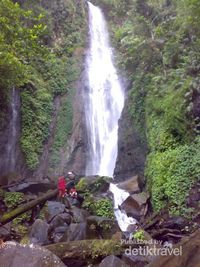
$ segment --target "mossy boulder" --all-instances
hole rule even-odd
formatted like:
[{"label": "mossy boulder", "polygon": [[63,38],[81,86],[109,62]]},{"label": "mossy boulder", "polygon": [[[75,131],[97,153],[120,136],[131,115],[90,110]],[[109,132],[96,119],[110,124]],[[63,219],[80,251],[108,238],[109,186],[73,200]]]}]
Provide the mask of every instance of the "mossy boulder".
[{"label": "mossy boulder", "polygon": [[89,192],[92,193],[100,193],[107,192],[109,188],[109,185],[112,180],[112,178],[111,177],[103,176],[88,176],[86,177],[82,177],[79,181],[76,187],[78,191],[82,192],[83,193]]},{"label": "mossy boulder", "polygon": [[107,218],[98,216],[89,216],[87,219],[87,224],[88,224],[90,228],[92,228],[96,229],[97,233],[103,238],[108,239],[113,237],[117,232],[121,232],[117,223],[114,219]]},{"label": "mossy boulder", "polygon": [[86,196],[84,201],[82,207],[86,209],[93,215],[104,217],[112,219],[114,218],[113,204],[111,199],[105,197],[101,197],[97,198],[90,194]]}]

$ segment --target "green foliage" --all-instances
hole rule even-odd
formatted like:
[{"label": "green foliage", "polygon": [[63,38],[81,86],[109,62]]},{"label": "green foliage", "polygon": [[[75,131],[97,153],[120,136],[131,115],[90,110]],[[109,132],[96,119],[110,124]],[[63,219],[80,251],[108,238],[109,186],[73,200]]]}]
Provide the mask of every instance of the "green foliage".
[{"label": "green foliage", "polygon": [[113,219],[114,218],[113,205],[111,200],[110,199],[104,198],[97,200],[94,199],[90,193],[88,196],[86,196],[82,206],[87,209],[93,214],[95,215],[104,217]]},{"label": "green foliage", "polygon": [[[63,95],[67,93],[70,99],[66,105],[67,107],[61,108],[61,113],[58,119],[56,134],[55,148],[58,150],[67,139],[71,127],[72,119],[72,109],[70,105],[72,91],[72,83],[77,79],[80,72],[80,62],[83,52],[82,46],[84,45],[86,26],[86,16],[83,3],[75,3],[71,0],[64,2],[57,2],[50,0],[47,5],[44,1],[33,1],[29,0],[14,4],[11,0],[2,0],[0,4],[0,26],[1,30],[0,37],[0,89],[9,89],[14,86],[23,88],[21,93],[22,105],[22,128],[21,145],[27,165],[30,170],[35,170],[38,166],[43,146],[49,134],[49,129],[53,108],[53,98],[58,95]],[[4,110],[0,114],[0,121],[5,122]],[[67,112],[66,122],[66,124],[63,117]],[[67,131],[64,138],[64,132],[67,128]],[[61,124],[64,121],[63,128]],[[55,154],[59,152],[56,149]]]},{"label": "green foliage", "polygon": [[76,184],[76,189],[81,192],[85,192],[87,189],[87,183],[85,179],[86,178],[81,178],[77,185]]},{"label": "green foliage", "polygon": [[33,170],[38,166],[39,162],[39,155],[41,154],[44,140],[48,137],[49,129],[49,124],[51,120],[52,104],[52,96],[47,90],[43,81],[38,79],[37,76],[33,76],[33,82],[27,86],[29,88],[23,90],[21,94],[22,104],[21,110],[22,114],[22,125],[21,142],[21,146],[25,156],[28,167]]},{"label": "green foliage", "polygon": [[[27,230],[25,226],[21,225],[22,223],[27,222],[30,220],[31,216],[31,211],[27,211],[27,212],[22,214],[14,219],[13,219],[12,223],[14,223],[12,224],[18,227],[16,228],[21,227],[21,229],[25,229],[24,228]],[[24,234],[27,232],[23,233]]]},{"label": "green foliage", "polygon": [[[28,227],[24,225],[18,224],[14,226],[14,231],[15,229],[16,233],[22,237],[26,236],[26,235],[28,232]],[[22,243],[23,244],[25,245],[29,243],[27,241],[25,244],[24,240],[25,242],[25,238]],[[26,240],[28,241],[28,237]]]},{"label": "green foliage", "polygon": [[173,214],[179,213],[183,214],[187,212],[186,197],[192,184],[196,181],[199,174],[199,165],[197,161],[198,153],[196,149],[199,143],[198,139],[194,143],[195,135],[194,127],[195,123],[192,113],[194,97],[188,100],[186,96],[194,90],[193,84],[199,89],[199,81],[196,82],[199,72],[200,49],[199,42],[200,5],[198,1],[183,0],[173,1],[153,0],[137,1],[128,1],[127,6],[123,6],[126,1],[120,1],[124,12],[122,16],[117,15],[117,3],[113,2],[113,7],[108,16],[117,23],[110,22],[112,33],[112,40],[118,52],[118,65],[125,70],[132,87],[129,92],[129,111],[134,125],[144,140],[146,139],[149,148],[146,167],[146,176],[151,194],[154,209],[159,210],[167,205]]},{"label": "green foliage", "polygon": [[185,200],[192,185],[197,181],[200,174],[199,154],[200,142],[199,137],[196,141],[191,144],[179,146],[172,149],[169,149],[163,152],[156,152],[149,155],[146,173],[150,180],[150,186],[152,194],[152,199],[155,210],[159,210],[167,205],[171,211],[173,213],[185,215],[186,205]]},{"label": "green foliage", "polygon": [[113,208],[112,201],[108,199],[101,199],[97,201],[94,206],[95,206],[96,214],[96,215],[109,218],[114,218]]},{"label": "green foliage", "polygon": [[51,165],[51,168],[56,168],[59,164],[61,159],[61,155],[60,153],[62,148],[68,146],[67,141],[72,131],[72,121],[73,117],[72,102],[73,92],[69,90],[69,94],[63,97],[61,108],[58,115],[56,127],[55,132],[54,144],[53,144],[51,157],[50,161]]},{"label": "green foliage", "polygon": [[144,241],[145,239],[145,235],[144,230],[141,229],[137,231],[133,234],[133,238],[137,240],[138,241]]},{"label": "green foliage", "polygon": [[19,192],[6,192],[5,195],[4,200],[6,205],[9,209],[13,209],[23,202],[24,200],[24,194]]},{"label": "green foliage", "polygon": [[0,37],[0,78],[1,88],[8,88],[14,86],[20,86],[24,84],[27,80],[28,76],[27,71],[27,66],[30,62],[31,58],[35,57],[36,53],[39,51],[43,53],[45,49],[39,41],[39,37],[43,35],[45,31],[45,27],[41,22],[42,15],[34,16],[33,12],[29,10],[26,11],[21,8],[18,3],[14,3],[9,0],[2,0],[0,3],[0,26],[1,30]]}]

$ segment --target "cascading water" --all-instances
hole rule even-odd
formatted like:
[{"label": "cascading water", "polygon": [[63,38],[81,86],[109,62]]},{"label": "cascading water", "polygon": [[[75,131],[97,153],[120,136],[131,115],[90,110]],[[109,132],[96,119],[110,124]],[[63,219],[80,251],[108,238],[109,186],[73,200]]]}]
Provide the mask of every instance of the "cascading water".
[{"label": "cascading water", "polygon": [[11,97],[11,116],[9,124],[9,128],[8,141],[6,148],[6,168],[7,172],[10,172],[15,171],[16,163],[16,154],[17,134],[17,129],[19,113],[19,100],[20,102],[18,91],[13,86]]},{"label": "cascading water", "polygon": [[[96,174],[108,176],[113,176],[117,155],[118,131],[118,123],[124,104],[124,92],[119,80],[117,73],[112,61],[112,50],[109,44],[109,39],[105,19],[100,9],[89,2],[89,23],[90,47],[87,56],[88,91],[86,92],[85,107],[87,129],[89,148],[89,157],[87,162],[86,173],[88,175],[94,175]],[[111,184],[110,189],[114,196],[115,213],[120,227],[124,232],[128,225],[135,223],[134,219],[127,217],[126,213],[119,210],[119,207],[129,194],[120,189],[116,185]]]}]

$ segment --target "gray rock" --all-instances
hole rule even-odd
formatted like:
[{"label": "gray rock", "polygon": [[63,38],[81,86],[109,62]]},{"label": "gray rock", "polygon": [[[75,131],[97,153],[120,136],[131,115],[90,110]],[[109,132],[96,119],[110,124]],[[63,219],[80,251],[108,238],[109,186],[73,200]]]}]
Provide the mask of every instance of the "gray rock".
[{"label": "gray rock", "polygon": [[32,226],[30,231],[29,236],[30,243],[36,244],[43,245],[49,244],[48,234],[49,226],[48,224],[40,219],[37,219]]},{"label": "gray rock", "polygon": [[[118,157],[117,155],[115,170],[114,169],[115,182],[123,181],[133,175],[139,174],[143,175],[146,160],[147,146],[145,138],[145,134],[138,133],[136,126],[134,125],[134,121],[131,117],[129,110],[132,105],[132,98],[128,97],[125,102],[124,108],[122,112],[121,117],[119,121],[118,140]],[[143,94],[141,87],[140,94]],[[143,128],[145,129],[145,124]]]},{"label": "gray rock", "polygon": [[63,267],[68,266],[61,262],[61,261],[58,257],[48,250],[44,248],[39,246],[27,245],[22,245],[12,242],[6,242],[6,247],[1,249],[0,252],[0,266],[3,267],[57,267]]},{"label": "gray rock", "polygon": [[86,223],[79,223],[77,224],[71,224],[67,230],[64,235],[61,239],[60,242],[64,242],[80,240],[90,239],[94,239],[96,238],[96,234],[95,230],[90,229]]},{"label": "gray rock", "polygon": [[132,217],[138,220],[142,216],[146,215],[148,209],[147,202],[149,198],[149,196],[147,193],[143,192],[138,194],[133,194],[128,197],[122,204],[121,207],[127,214],[127,215]]},{"label": "gray rock", "polygon": [[87,223],[90,228],[94,228],[95,227],[97,231],[98,235],[105,239],[110,239],[115,234],[121,232],[121,231],[118,225],[117,221],[116,221],[112,219],[102,217],[98,216],[89,216],[87,219]]},{"label": "gray rock", "polygon": [[60,233],[58,234],[63,234],[67,231],[68,227],[69,226],[62,226],[55,228],[54,233],[56,234]]},{"label": "gray rock", "polygon": [[76,198],[68,197],[67,199],[70,205],[70,208],[72,206],[81,207],[81,205],[80,201]]},{"label": "gray rock", "polygon": [[135,256],[129,256],[125,254],[123,256],[122,254],[122,259],[128,266],[133,267],[143,267],[147,266],[147,265],[150,261],[147,257],[139,255],[137,256],[133,255]]},{"label": "gray rock", "polygon": [[125,211],[127,215],[132,217],[138,220],[140,217],[140,207],[138,203],[130,196],[122,203],[121,208],[121,209]]},{"label": "gray rock", "polygon": [[55,216],[52,220],[50,224],[50,228],[54,228],[53,229],[60,226],[67,226],[71,223],[72,219],[72,216],[71,215],[67,213],[62,213],[64,214],[59,214]]},{"label": "gray rock", "polygon": [[11,231],[11,223],[8,223],[0,227],[0,238],[3,238],[5,241],[5,239],[10,237]]},{"label": "gray rock", "polygon": [[46,217],[47,221],[51,221],[53,218],[55,216],[59,214],[64,213],[65,209],[65,205],[59,202],[55,201],[47,201],[47,213]]},{"label": "gray rock", "polygon": [[118,187],[130,193],[130,194],[137,193],[141,192],[140,185],[140,180],[139,176],[135,176],[125,181],[118,184]]},{"label": "gray rock", "polygon": [[100,267],[128,267],[128,265],[120,259],[117,257],[113,255],[111,255],[103,259],[99,266]]},{"label": "gray rock", "polygon": [[[151,267],[199,267],[200,265],[200,230],[198,230],[191,235],[187,237],[183,238],[181,242],[173,246],[173,249],[177,248],[177,252],[176,255],[173,253],[170,255],[162,256],[162,255],[155,257],[149,265],[146,266]],[[179,256],[177,256],[178,252]]]},{"label": "gray rock", "polygon": [[77,223],[85,222],[87,217],[90,215],[87,211],[74,206],[72,206],[71,211],[73,215],[73,220],[76,224]]}]

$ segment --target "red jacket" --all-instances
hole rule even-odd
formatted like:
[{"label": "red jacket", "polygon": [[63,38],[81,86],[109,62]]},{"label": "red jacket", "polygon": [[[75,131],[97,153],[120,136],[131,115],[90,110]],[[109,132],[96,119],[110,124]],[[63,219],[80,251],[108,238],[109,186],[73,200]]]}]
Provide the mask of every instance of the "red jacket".
[{"label": "red jacket", "polygon": [[58,190],[65,190],[66,186],[66,182],[64,176],[62,176],[58,178]]}]

